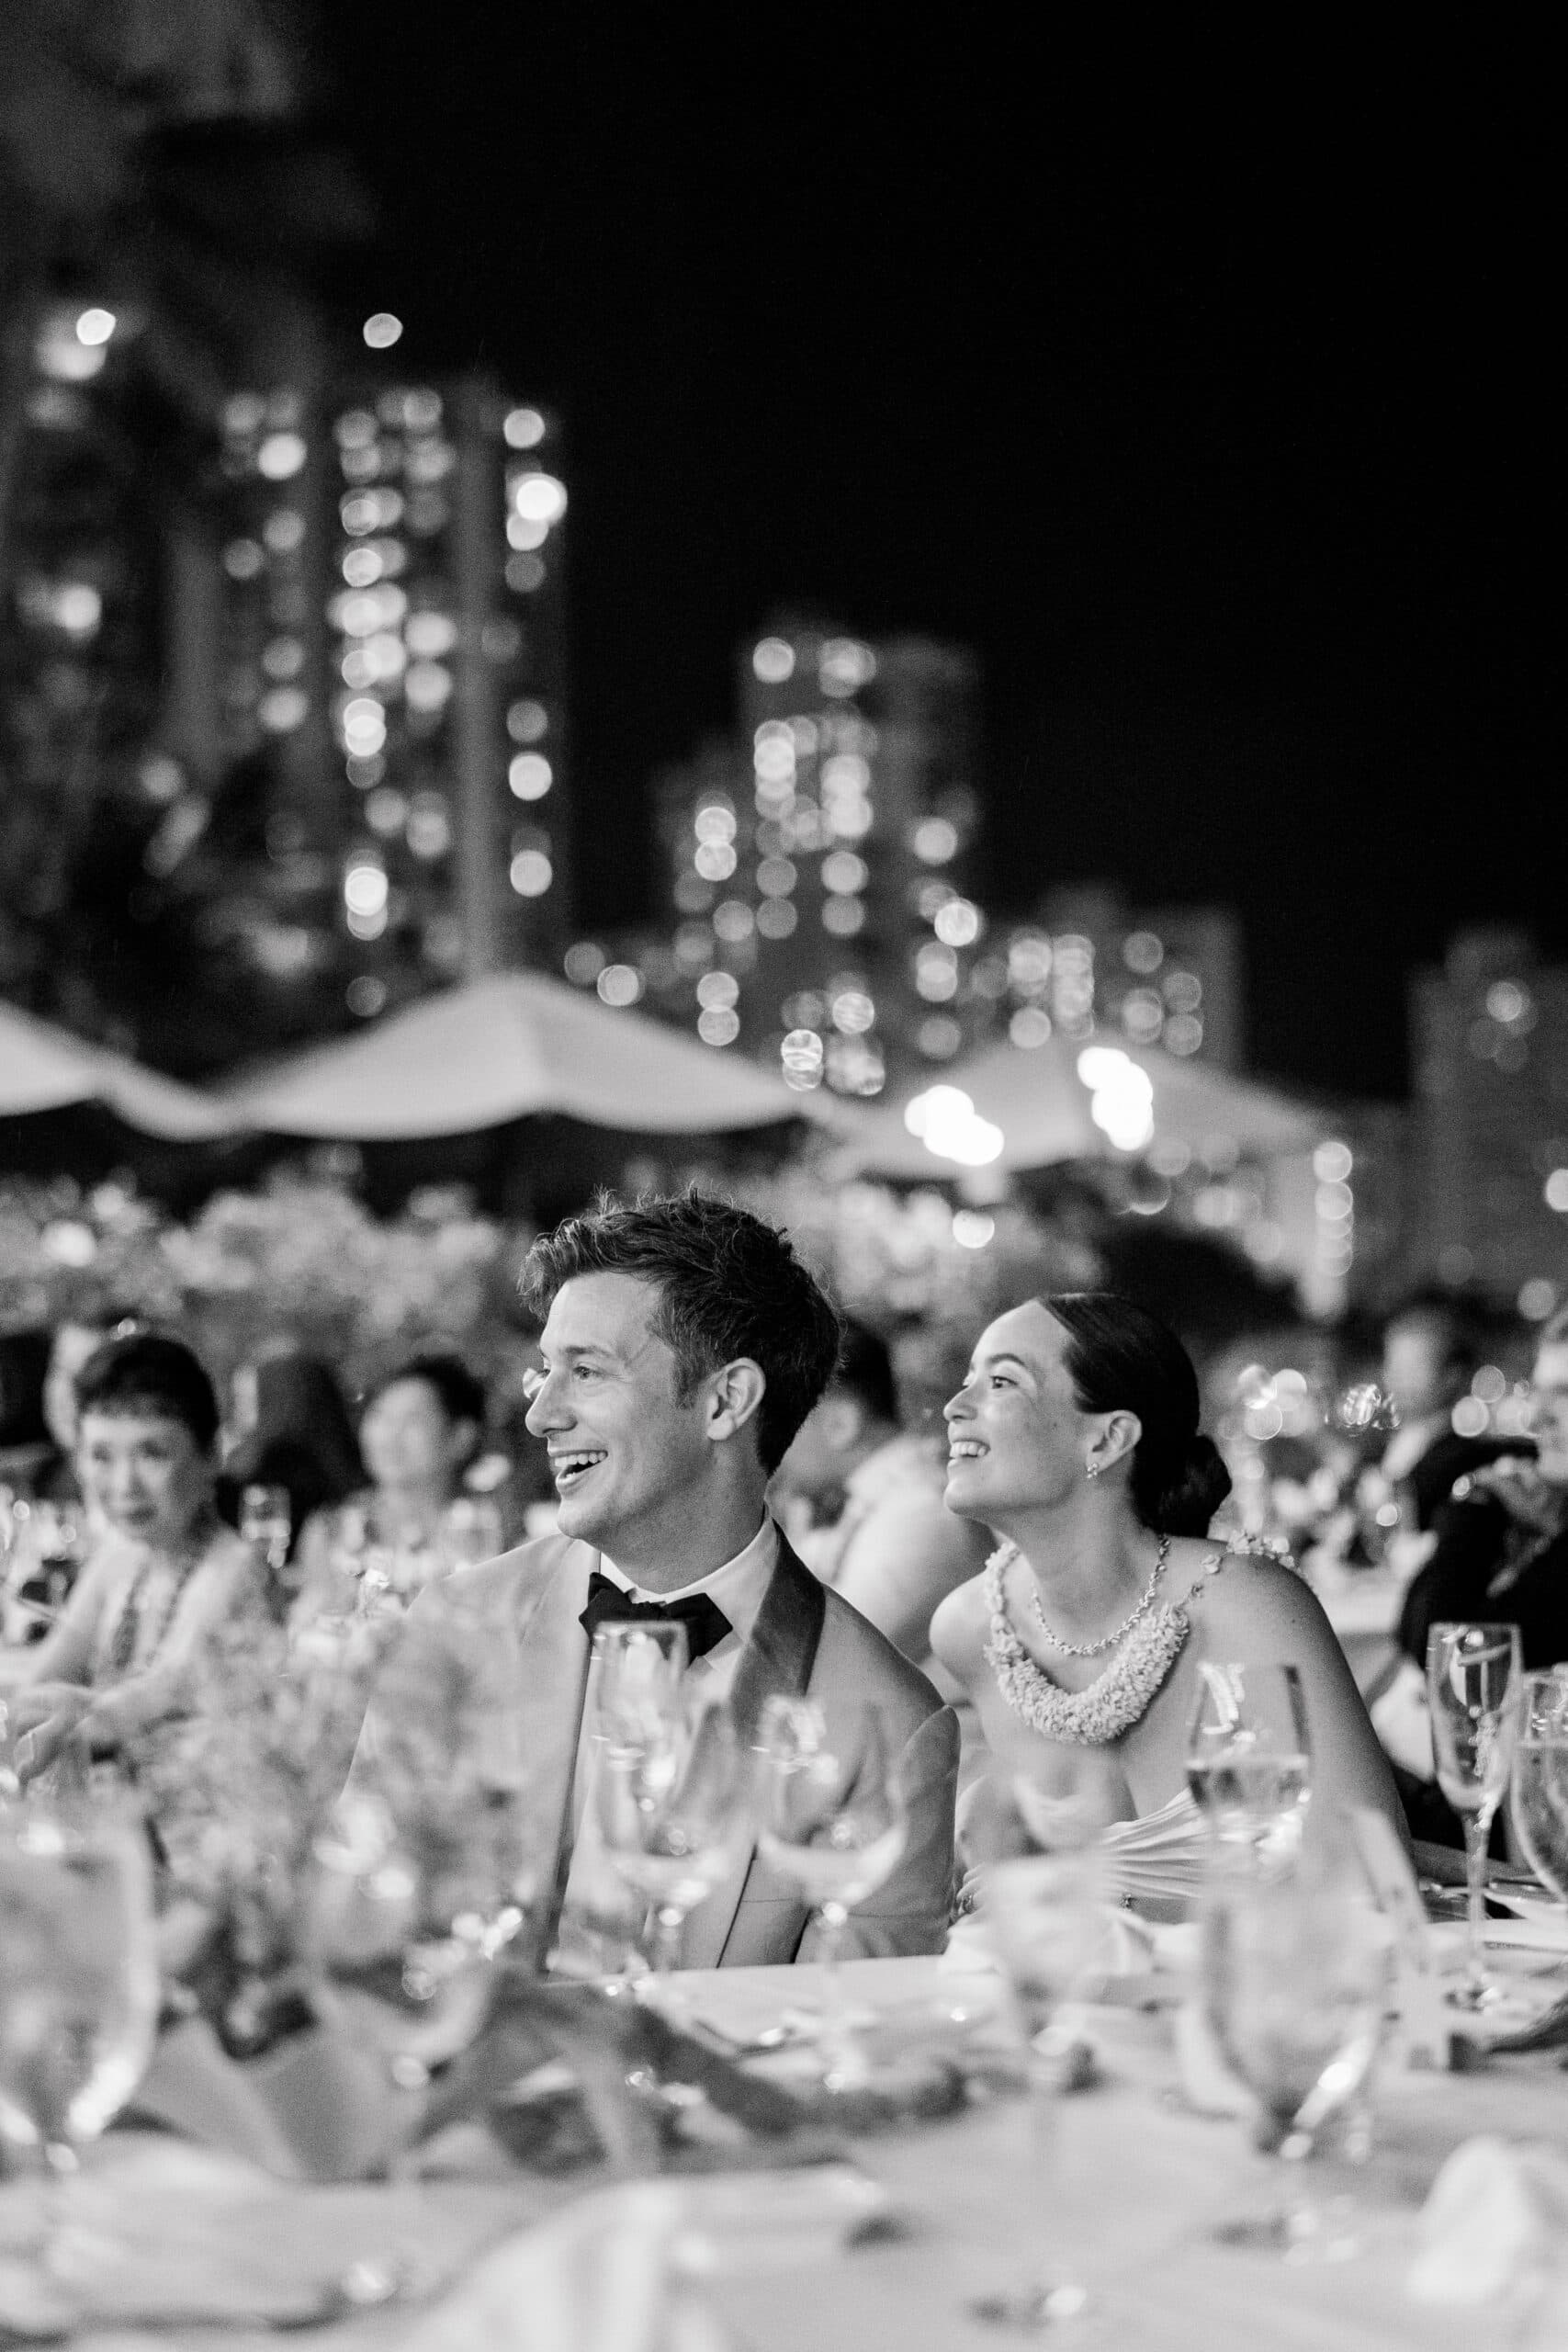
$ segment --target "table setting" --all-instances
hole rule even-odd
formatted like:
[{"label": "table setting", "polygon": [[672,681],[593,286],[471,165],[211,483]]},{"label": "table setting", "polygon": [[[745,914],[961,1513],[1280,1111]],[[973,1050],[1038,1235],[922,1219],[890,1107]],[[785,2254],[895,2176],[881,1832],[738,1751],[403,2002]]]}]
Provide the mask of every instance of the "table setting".
[{"label": "table setting", "polygon": [[[1479,1814],[1507,1792],[1531,1867],[1487,1864],[1462,1891],[1419,1883],[1391,1831],[1306,1838],[1312,1738],[1288,1682],[1210,1676],[1189,1752],[1212,1843],[1204,1893],[1187,1919],[1143,1919],[1121,1899],[1106,1841],[1048,1843],[1025,1792],[1021,1844],[981,1873],[978,1905],[939,1957],[682,1969],[681,1922],[739,1835],[796,1855],[822,1905],[852,1900],[897,1847],[900,1803],[865,1725],[850,1751],[796,1702],[773,1712],[751,1757],[737,1758],[706,1710],[671,1710],[672,1667],[611,1675],[598,1823],[611,1863],[660,1917],[617,1971],[576,1980],[543,1973],[536,1928],[545,1897],[523,1766],[468,1717],[463,1750],[484,1764],[456,1813],[434,1786],[429,1749],[393,1761],[377,1815],[362,1785],[293,1831],[301,1883],[241,1971],[202,1961],[178,1895],[153,1917],[154,1859],[123,1784],[35,1791],[0,1806],[0,2345],[305,2344],[555,2352],[764,2352],[806,2343],[952,2348],[1019,2342],[1514,2347],[1568,2345],[1568,1677],[1522,1678],[1489,1628],[1433,1652],[1434,1704],[1458,1724],[1450,1779]],[[483,1645],[468,1627],[457,1648],[482,1683]]]}]

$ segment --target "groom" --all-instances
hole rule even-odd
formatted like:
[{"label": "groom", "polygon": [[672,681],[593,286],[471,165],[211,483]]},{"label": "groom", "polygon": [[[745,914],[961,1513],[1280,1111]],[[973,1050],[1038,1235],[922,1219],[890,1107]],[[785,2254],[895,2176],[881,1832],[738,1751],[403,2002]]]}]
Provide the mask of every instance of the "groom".
[{"label": "groom", "polygon": [[[744,1745],[752,1742],[765,1699],[778,1692],[820,1702],[829,1727],[866,1702],[879,1707],[908,1812],[908,1842],[894,1875],[851,1914],[841,1949],[859,1957],[920,1953],[940,1948],[949,1910],[957,1722],[925,1679],[864,1618],[817,1582],[789,1547],[765,1508],[767,1481],[833,1370],[840,1339],[835,1311],[784,1237],[752,1215],[697,1191],[568,1220],[532,1247],[524,1272],[524,1299],[545,1321],[527,1428],[547,1445],[559,1502],[558,1531],[458,1576],[467,1594],[498,1622],[531,1788],[557,1824],[551,1932],[594,1910],[606,1876],[584,1802],[592,1714],[592,1631],[638,1612],[686,1620],[694,1676],[731,1703]],[[752,1849],[689,1918],[682,1941],[686,1966],[774,1962],[811,1957],[807,1905]],[[414,1609],[410,1634],[443,1601],[438,1585]]]}]

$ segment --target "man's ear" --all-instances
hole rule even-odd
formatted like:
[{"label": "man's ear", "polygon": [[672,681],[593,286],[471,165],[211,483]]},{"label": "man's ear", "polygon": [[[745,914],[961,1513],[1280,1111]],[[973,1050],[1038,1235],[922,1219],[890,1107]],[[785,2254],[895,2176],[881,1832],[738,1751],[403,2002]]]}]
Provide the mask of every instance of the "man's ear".
[{"label": "man's ear", "polygon": [[765,1374],[755,1360],[740,1357],[725,1365],[711,1378],[705,1433],[712,1442],[727,1442],[750,1422],[760,1408],[765,1389]]}]

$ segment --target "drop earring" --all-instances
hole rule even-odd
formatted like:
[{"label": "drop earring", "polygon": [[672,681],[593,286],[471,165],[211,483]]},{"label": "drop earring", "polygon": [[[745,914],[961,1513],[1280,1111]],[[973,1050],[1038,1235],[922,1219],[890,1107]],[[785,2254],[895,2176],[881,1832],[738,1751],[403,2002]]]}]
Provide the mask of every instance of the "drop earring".
[{"label": "drop earring", "polygon": [[1091,1481],[1098,1477],[1100,1473],[1100,1465],[1092,1460],[1086,1464],[1086,1478]]}]

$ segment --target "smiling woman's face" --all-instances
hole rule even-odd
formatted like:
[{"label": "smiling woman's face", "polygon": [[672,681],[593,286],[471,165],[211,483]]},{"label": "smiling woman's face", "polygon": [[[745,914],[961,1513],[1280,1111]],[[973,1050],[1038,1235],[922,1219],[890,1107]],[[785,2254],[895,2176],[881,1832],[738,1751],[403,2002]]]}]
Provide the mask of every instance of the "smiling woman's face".
[{"label": "smiling woman's face", "polygon": [[957,1515],[996,1524],[998,1514],[1059,1502],[1084,1482],[1092,1418],[1079,1411],[1065,1360],[1070,1335],[1041,1304],[1032,1301],[993,1321],[979,1339],[964,1384],[944,1408],[950,1443],[946,1504]]}]

